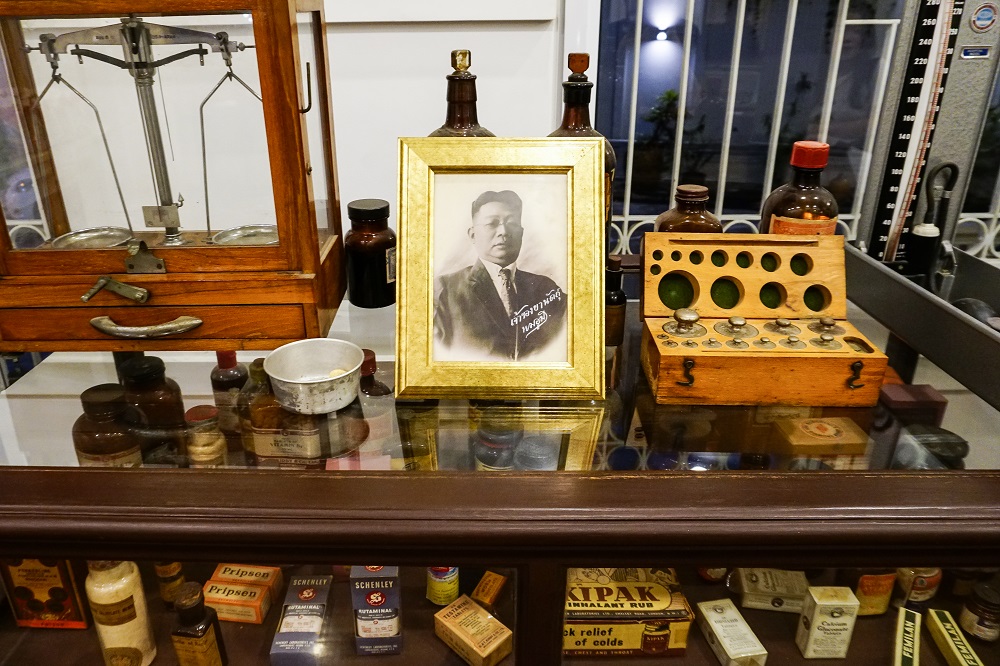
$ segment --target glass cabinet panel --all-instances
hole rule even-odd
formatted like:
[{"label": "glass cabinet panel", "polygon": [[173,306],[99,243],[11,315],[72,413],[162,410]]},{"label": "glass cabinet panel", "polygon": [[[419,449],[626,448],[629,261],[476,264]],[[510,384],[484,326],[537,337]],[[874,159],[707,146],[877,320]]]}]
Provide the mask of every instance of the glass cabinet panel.
[{"label": "glass cabinet panel", "polygon": [[[267,245],[278,244],[274,201],[252,15],[248,12],[219,15],[5,19],[7,82],[0,91],[5,106],[16,104],[28,136],[29,168],[21,182],[34,190],[35,206],[51,237],[45,248],[90,249],[121,246],[134,236],[151,246]],[[24,214],[24,205],[5,197],[3,213],[10,220]]]}]

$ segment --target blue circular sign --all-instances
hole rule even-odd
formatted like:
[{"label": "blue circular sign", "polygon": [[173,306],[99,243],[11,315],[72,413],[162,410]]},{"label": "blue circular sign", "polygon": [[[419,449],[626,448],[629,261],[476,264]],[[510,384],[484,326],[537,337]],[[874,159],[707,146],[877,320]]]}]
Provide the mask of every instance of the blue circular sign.
[{"label": "blue circular sign", "polygon": [[992,3],[983,3],[973,12],[970,21],[973,30],[980,33],[985,32],[993,27],[996,22],[998,13],[998,8],[996,4]]}]

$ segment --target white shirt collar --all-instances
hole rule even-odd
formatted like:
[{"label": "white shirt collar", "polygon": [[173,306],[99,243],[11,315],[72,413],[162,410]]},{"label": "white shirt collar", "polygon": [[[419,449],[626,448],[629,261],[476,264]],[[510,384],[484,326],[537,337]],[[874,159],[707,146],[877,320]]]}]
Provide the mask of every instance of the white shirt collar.
[{"label": "white shirt collar", "polygon": [[495,284],[499,284],[499,271],[503,268],[507,268],[510,272],[512,281],[514,280],[516,273],[516,261],[504,267],[489,261],[481,260],[481,262],[489,274]]}]

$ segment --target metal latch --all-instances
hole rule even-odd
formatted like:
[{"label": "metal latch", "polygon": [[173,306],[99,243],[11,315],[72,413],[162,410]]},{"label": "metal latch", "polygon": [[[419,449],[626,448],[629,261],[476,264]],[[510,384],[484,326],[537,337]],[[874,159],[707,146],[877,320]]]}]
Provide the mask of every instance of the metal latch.
[{"label": "metal latch", "polygon": [[138,303],[144,303],[148,300],[150,293],[147,289],[126,284],[105,275],[100,277],[92,288],[81,297],[82,302],[87,302],[102,289],[106,289]]},{"label": "metal latch", "polygon": [[126,273],[133,273],[146,274],[157,273],[166,273],[165,261],[153,255],[147,246],[146,242],[133,239],[128,242],[127,248],[128,256],[125,261]]}]

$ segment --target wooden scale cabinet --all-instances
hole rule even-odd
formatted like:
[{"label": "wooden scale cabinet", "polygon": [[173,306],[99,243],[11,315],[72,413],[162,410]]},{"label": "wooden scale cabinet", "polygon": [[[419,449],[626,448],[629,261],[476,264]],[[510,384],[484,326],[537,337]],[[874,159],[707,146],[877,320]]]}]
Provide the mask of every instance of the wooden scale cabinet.
[{"label": "wooden scale cabinet", "polygon": [[[271,348],[296,339],[325,335],[344,293],[343,248],[321,0],[0,0],[0,211],[0,351]],[[22,244],[8,229],[36,225],[36,242]]]}]

